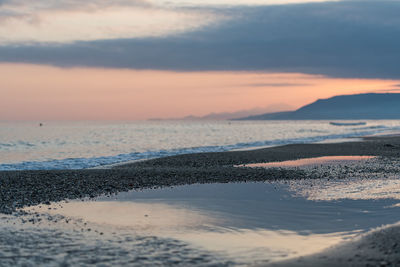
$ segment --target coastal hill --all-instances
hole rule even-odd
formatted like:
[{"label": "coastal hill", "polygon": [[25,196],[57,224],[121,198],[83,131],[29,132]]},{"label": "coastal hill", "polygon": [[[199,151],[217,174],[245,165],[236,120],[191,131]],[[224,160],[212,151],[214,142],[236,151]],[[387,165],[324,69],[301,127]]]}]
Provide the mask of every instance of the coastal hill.
[{"label": "coastal hill", "polygon": [[268,113],[240,118],[239,120],[322,120],[339,119],[343,120],[372,119],[400,119],[400,93],[367,93],[369,94],[345,95],[336,96],[326,99],[320,99],[312,103],[302,107],[294,111],[290,111],[273,113]]},{"label": "coastal hill", "polygon": [[231,120],[246,117],[257,115],[257,114],[277,112],[288,110],[292,108],[292,106],[282,103],[278,103],[276,104],[270,105],[263,108],[256,108],[231,112],[224,112],[218,113],[214,112],[203,116],[196,116],[192,115],[184,117],[163,119],[159,118],[153,118],[149,120],[154,121],[165,120],[181,120],[190,121],[213,120]]}]

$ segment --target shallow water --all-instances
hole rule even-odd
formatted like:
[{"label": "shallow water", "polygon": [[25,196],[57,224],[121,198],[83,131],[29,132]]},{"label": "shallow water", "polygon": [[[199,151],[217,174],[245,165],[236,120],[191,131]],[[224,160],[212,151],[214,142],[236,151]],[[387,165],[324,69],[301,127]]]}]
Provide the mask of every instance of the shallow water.
[{"label": "shallow water", "polygon": [[[205,251],[219,261],[245,265],[280,260],[315,253],[377,227],[387,224],[392,224],[400,221],[400,208],[398,199],[391,197],[378,198],[379,193],[368,197],[369,193],[358,186],[359,194],[364,195],[363,199],[340,196],[336,199],[314,199],[309,197],[311,191],[303,191],[310,185],[300,182],[291,184],[277,183],[251,183],[190,185],[171,188],[125,192],[112,197],[101,197],[91,201],[74,201],[67,203],[57,203],[50,206],[34,207],[26,210],[57,214],[83,220],[102,229],[119,233],[127,233],[133,237],[156,237],[160,240],[175,240],[184,244],[195,251]],[[397,187],[399,185],[388,180],[387,187]],[[351,187],[353,181],[343,181],[342,187],[346,184]],[[174,255],[179,259],[181,253],[179,249]],[[151,264],[152,255],[145,255]],[[355,183],[359,185],[364,182],[360,180]]]},{"label": "shallow water", "polygon": [[308,166],[308,167],[324,165],[336,165],[352,163],[368,160],[376,158],[375,156],[322,156],[324,157],[305,158],[301,159],[284,161],[278,162],[256,163],[252,164],[241,165],[238,167],[260,167],[267,168],[280,167],[284,168],[289,167],[304,167]]},{"label": "shallow water", "polygon": [[339,127],[330,125],[328,121],[170,121],[128,122],[44,122],[43,126],[39,128],[39,123],[25,122],[16,123],[6,122],[0,122],[0,170],[47,169],[76,169],[89,168],[129,161],[174,155],[187,153],[223,151],[297,143],[304,143],[339,140],[343,138],[357,137],[391,131],[400,130],[400,120],[370,120],[363,126]]}]

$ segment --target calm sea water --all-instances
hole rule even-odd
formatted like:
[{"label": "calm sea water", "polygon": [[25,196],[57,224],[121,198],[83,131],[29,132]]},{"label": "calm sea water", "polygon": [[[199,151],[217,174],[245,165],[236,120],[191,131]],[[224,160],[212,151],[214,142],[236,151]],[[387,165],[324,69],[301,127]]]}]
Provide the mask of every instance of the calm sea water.
[{"label": "calm sea water", "polygon": [[367,121],[367,125],[359,126],[331,126],[328,121],[211,121],[204,122],[170,121],[126,122],[47,122],[40,128],[38,123],[28,122],[20,123],[0,122],[0,170],[45,169],[78,169],[95,167],[129,161],[188,153],[221,151],[295,143],[304,143],[355,137],[400,130],[400,121],[389,120],[385,121]]}]

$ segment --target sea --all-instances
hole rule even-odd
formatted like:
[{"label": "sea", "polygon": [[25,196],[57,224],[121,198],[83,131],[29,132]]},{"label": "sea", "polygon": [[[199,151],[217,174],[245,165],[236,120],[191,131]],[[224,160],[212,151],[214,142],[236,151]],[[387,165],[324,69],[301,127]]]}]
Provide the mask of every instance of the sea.
[{"label": "sea", "polygon": [[143,121],[121,122],[99,121],[57,122],[53,121],[38,123],[40,122],[0,122],[0,170],[77,169],[98,168],[121,163],[182,154],[204,152],[216,152],[249,149],[289,144],[324,142],[334,142],[349,138],[397,132],[400,131],[400,120],[367,120],[365,125],[331,125],[329,121]]}]

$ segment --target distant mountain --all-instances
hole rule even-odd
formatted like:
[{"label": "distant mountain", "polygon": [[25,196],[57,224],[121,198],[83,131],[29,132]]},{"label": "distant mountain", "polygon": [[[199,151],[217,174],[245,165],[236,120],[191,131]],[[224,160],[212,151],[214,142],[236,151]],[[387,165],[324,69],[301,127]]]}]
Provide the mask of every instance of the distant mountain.
[{"label": "distant mountain", "polygon": [[308,105],[302,107],[297,110],[284,112],[270,113],[240,118],[239,120],[327,120],[348,120],[371,119],[400,119],[400,93],[381,93],[383,94],[373,93],[368,94],[346,95],[337,96],[326,99],[320,99]]},{"label": "distant mountain", "polygon": [[[182,118],[177,118],[167,119],[170,120],[231,120],[254,115],[264,113],[268,113],[286,110],[291,109],[292,107],[286,104],[273,104],[275,105],[270,105],[264,108],[255,108],[247,110],[242,110],[234,112],[211,113],[204,116],[192,116],[194,115],[184,117]],[[151,119],[154,120],[164,120],[162,119]]]}]

